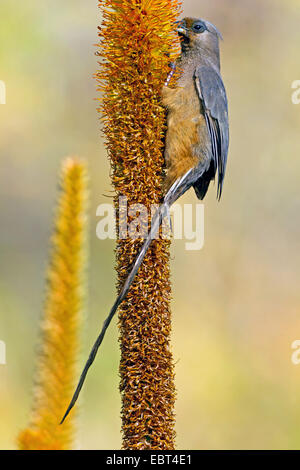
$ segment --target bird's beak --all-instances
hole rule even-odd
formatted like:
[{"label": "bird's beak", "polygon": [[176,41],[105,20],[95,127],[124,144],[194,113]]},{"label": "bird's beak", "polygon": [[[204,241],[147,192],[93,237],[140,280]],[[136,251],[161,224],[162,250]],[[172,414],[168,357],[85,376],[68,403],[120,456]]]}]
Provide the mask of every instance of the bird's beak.
[{"label": "bird's beak", "polygon": [[188,31],[185,27],[181,26],[178,26],[176,30],[178,34],[184,36],[184,37],[188,37]]}]

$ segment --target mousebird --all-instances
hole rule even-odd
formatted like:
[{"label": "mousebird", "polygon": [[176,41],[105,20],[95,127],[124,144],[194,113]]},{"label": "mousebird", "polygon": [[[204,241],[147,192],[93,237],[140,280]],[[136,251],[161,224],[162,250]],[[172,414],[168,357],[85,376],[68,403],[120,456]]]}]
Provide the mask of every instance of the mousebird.
[{"label": "mousebird", "polygon": [[[181,53],[168,77],[162,92],[163,103],[167,110],[167,126],[165,146],[166,175],[164,189],[164,198],[152,221],[150,230],[133,264],[126,280],[108,316],[104,322],[102,330],[91,351],[70,404],[61,422],[62,423],[74,405],[79,395],[88,371],[94,360],[109,325],[119,306],[126,296],[137,272],[152,241],[155,236],[164,217],[169,214],[169,207],[192,186],[197,196],[201,201],[205,196],[211,180],[217,175],[217,199],[221,197],[229,144],[228,106],[225,88],[220,73],[220,63],[219,40],[223,37],[214,25],[202,19],[186,18],[176,23],[176,27],[181,43]],[[167,87],[176,67],[180,70],[180,75],[174,88]]]}]

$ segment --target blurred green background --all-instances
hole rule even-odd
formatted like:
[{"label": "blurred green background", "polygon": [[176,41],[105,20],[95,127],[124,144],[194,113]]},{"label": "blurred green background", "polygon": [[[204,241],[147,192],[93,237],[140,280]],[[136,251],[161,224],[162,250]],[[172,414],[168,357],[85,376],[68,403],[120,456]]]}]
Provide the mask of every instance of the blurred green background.
[{"label": "blurred green background", "polygon": [[[184,0],[185,14],[210,20],[222,31],[225,40],[222,44],[222,69],[230,103],[231,143],[223,197],[219,204],[212,186],[205,202],[205,247],[197,253],[184,250],[185,240],[172,242],[173,326],[172,342],[176,367],[177,405],[177,444],[179,449],[300,449],[300,367],[291,363],[291,342],[300,338],[300,291],[299,287],[300,247],[300,197],[299,188],[300,166],[300,105],[291,104],[292,82],[300,77],[299,55],[300,39],[300,6],[297,0]],[[97,68],[94,45],[97,41],[97,28],[101,19],[96,0],[25,0],[2,0],[0,8],[0,80],[6,81],[7,105],[0,105],[0,337],[7,345],[7,365],[0,365],[0,449],[14,448],[17,434],[28,422],[37,337],[44,296],[44,280],[60,162],[64,156],[76,154],[88,159],[91,176],[90,279],[82,362],[88,352],[115,296],[114,242],[96,239],[96,207],[111,194],[108,161],[99,130],[100,126],[96,109],[96,84],[92,76]],[[118,331],[114,321],[84,388],[79,424],[78,447],[85,448],[111,449],[120,447],[120,400],[118,390]],[[181,202],[197,202],[192,190]]]}]

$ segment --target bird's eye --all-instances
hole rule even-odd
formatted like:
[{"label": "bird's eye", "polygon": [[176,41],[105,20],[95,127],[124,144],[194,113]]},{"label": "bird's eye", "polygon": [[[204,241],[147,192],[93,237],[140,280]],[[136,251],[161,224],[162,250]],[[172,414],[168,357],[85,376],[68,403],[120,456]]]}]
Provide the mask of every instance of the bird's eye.
[{"label": "bird's eye", "polygon": [[206,29],[205,25],[203,23],[197,22],[198,23],[194,23],[193,28],[192,26],[193,31],[197,33],[201,33],[205,31]]}]

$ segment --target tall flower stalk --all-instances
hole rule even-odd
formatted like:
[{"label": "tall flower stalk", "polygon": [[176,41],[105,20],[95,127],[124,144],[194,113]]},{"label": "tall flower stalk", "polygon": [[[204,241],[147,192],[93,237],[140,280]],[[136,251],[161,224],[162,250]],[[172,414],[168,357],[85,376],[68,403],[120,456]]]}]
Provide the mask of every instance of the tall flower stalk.
[{"label": "tall flower stalk", "polygon": [[19,448],[25,450],[66,450],[72,448],[75,428],[74,412],[63,426],[58,425],[72,395],[78,374],[77,368],[84,289],[83,281],[84,275],[86,225],[87,179],[85,163],[69,157],[64,161],[61,174],[61,186],[52,244],[51,258],[47,276],[47,291],[43,318],[41,328],[40,349],[38,357],[36,375],[36,383],[34,391],[34,402],[29,427],[20,433],[18,440]]},{"label": "tall flower stalk", "polygon": [[[150,211],[151,204],[159,204],[163,194],[163,175],[164,159],[163,154],[165,127],[165,111],[161,102],[161,90],[170,70],[169,66],[179,51],[174,33],[174,23],[179,12],[179,2],[175,0],[99,0],[103,15],[103,23],[99,33],[100,41],[98,53],[101,59],[100,69],[96,76],[102,93],[99,110],[102,115],[108,151],[112,169],[112,180],[115,191],[115,205],[118,213],[120,196],[126,197],[128,205],[143,204]],[[153,241],[133,284],[119,311],[120,338],[121,352],[120,372],[121,380],[123,449],[173,449],[175,444],[174,417],[175,388],[174,383],[174,368],[170,345],[171,319],[170,312],[169,241],[159,239]],[[116,263],[118,289],[122,285],[143,241],[127,238],[117,240]]]}]

